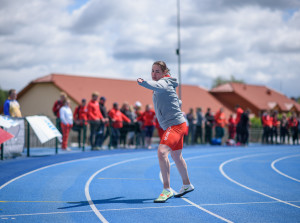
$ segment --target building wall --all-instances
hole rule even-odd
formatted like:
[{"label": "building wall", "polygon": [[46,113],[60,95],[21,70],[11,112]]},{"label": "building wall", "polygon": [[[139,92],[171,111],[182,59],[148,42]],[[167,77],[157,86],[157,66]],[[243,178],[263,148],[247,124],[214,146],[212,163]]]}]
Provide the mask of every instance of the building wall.
[{"label": "building wall", "polygon": [[[23,117],[27,116],[36,115],[45,115],[51,118],[55,117],[52,111],[52,108],[55,101],[59,99],[60,95],[60,90],[51,83],[39,83],[34,85],[24,94],[18,100],[20,104],[22,115]],[[71,102],[71,106],[73,112],[77,104],[72,100],[70,98]]]},{"label": "building wall", "polygon": [[211,92],[218,100],[226,106],[234,111],[234,109],[237,104],[239,104],[242,109],[244,110],[248,108],[252,111],[250,112],[253,113],[257,116],[259,116],[259,109],[254,106],[246,101],[241,97],[231,92],[223,92],[221,93]]}]

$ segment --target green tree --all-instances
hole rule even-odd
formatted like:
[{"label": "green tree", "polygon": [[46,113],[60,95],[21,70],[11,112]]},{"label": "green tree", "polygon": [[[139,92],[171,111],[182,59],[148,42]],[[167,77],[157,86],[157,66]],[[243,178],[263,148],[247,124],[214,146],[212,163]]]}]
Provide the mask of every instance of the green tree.
[{"label": "green tree", "polygon": [[222,76],[219,76],[213,80],[213,83],[212,88],[214,88],[220,85],[225,84],[230,82],[241,83],[245,83],[244,80],[241,80],[237,79],[232,75],[231,74],[230,79],[226,79],[221,77]]},{"label": "green tree", "polygon": [[4,90],[1,89],[1,86],[0,89],[0,113],[2,111],[5,100],[8,98],[8,91]]}]

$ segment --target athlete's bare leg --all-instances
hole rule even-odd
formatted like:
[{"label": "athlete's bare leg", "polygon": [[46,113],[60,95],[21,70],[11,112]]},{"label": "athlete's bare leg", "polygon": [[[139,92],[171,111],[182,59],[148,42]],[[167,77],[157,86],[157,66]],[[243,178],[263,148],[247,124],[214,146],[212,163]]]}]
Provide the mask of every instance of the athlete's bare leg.
[{"label": "athlete's bare leg", "polygon": [[158,158],[161,172],[163,181],[163,184],[164,188],[170,188],[170,164],[168,156],[169,152],[170,154],[171,149],[167,145],[161,144],[160,144],[158,148]]},{"label": "athlete's bare leg", "polygon": [[171,151],[171,155],[181,176],[183,184],[185,185],[189,185],[190,183],[190,181],[188,175],[187,166],[185,161],[182,156],[182,150],[174,150],[176,151]]}]

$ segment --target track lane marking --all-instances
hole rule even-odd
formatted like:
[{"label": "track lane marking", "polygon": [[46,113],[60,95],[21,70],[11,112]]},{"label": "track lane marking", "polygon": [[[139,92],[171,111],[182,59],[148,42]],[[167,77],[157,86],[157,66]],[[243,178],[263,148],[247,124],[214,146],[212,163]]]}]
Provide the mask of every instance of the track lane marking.
[{"label": "track lane marking", "polygon": [[96,207],[92,200],[89,192],[89,188],[90,184],[95,177],[97,175],[103,171],[112,167],[126,163],[139,160],[150,158],[153,158],[157,156],[146,156],[148,157],[136,158],[130,159],[115,163],[109,165],[104,167],[101,169],[97,171],[90,177],[86,183],[85,188],[85,195],[88,202],[91,208],[96,215],[99,219],[100,220],[104,223],[108,223],[108,222]]},{"label": "track lane marking", "polygon": [[[233,222],[225,218],[210,211],[187,199],[183,197],[180,198],[184,200],[184,201],[201,210],[217,218],[229,223],[233,223]],[[227,154],[228,156],[228,153],[215,153],[213,154],[209,154],[193,157],[190,158],[186,158],[185,161],[195,159],[206,157],[218,155],[222,155]],[[159,173],[159,177],[162,183],[163,183],[163,181],[161,171]],[[171,162],[173,163],[170,163],[170,167],[175,164],[175,162]],[[177,194],[177,193],[174,189],[170,188],[171,190]]]},{"label": "track lane marking", "polygon": [[279,174],[290,179],[295,181],[300,182],[300,180],[292,177],[278,170],[275,166],[276,163],[285,159],[287,159],[295,157],[300,156],[300,154],[295,154],[297,155],[293,155],[282,157],[273,161],[271,164],[272,169],[276,171]]},{"label": "track lane marking", "polygon": [[140,178],[98,178],[96,179],[105,180],[127,180],[142,181],[150,181],[148,180],[152,181],[156,179],[152,179]]},{"label": "track lane marking", "polygon": [[[13,217],[30,216],[45,215],[64,214],[89,213],[94,211],[91,210],[88,210],[84,211],[75,211],[57,212],[37,213],[16,214],[4,215],[0,215],[0,218],[5,217]],[[130,208],[110,209],[99,209],[100,212],[119,211],[141,210],[155,209],[174,208],[195,207],[192,205],[176,205],[172,206],[158,206],[154,207],[134,208]],[[201,206],[218,206],[237,205],[242,205],[261,204],[272,204],[281,203],[277,201],[267,201],[265,202],[244,202],[230,203],[202,204],[198,204]],[[286,201],[288,202],[300,203],[300,200],[298,201]]]},{"label": "track lane marking", "polygon": [[[224,177],[230,181],[246,189],[264,196],[282,203],[298,208],[300,208],[300,206],[295,205],[291,203],[281,200],[272,196],[268,195],[264,193],[251,188],[236,181],[231,178],[227,175],[223,169],[225,165],[231,162],[246,158],[260,156],[264,155],[268,155],[271,153],[266,153],[268,154],[261,154],[251,155],[243,156],[231,159],[224,162],[219,166],[219,170]],[[273,154],[272,152],[271,154]]]},{"label": "track lane marking", "polygon": [[71,160],[57,163],[42,167],[31,171],[21,175],[12,179],[0,186],[0,190],[2,189],[11,183],[21,178],[31,174],[48,168],[53,167],[60,165],[66,164],[74,162],[88,160],[90,159],[105,158],[119,155],[121,154],[115,154],[111,155],[107,155],[91,157],[79,159]]}]

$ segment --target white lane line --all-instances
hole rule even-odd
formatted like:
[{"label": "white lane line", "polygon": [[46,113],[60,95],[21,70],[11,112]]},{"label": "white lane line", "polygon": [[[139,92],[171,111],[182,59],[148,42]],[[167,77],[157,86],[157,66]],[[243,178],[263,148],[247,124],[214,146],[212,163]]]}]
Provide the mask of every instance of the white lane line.
[{"label": "white lane line", "polygon": [[98,178],[96,179],[105,180],[126,180],[141,181],[150,181],[148,180],[152,181],[156,179],[152,179],[140,178]]},{"label": "white lane line", "polygon": [[130,162],[144,159],[156,157],[154,156],[146,156],[148,157],[136,158],[127,160],[115,163],[114,163],[103,168],[95,172],[88,180],[85,186],[85,195],[88,202],[90,206],[98,218],[104,223],[108,223],[108,222],[96,207],[91,198],[89,191],[89,187],[91,182],[95,177],[97,175],[103,171],[112,167],[122,164]]},{"label": "white lane line", "polygon": [[0,190],[2,189],[11,183],[21,178],[36,172],[52,167],[56,166],[70,163],[80,161],[88,160],[92,159],[105,158],[119,155],[121,154],[112,154],[114,155],[110,155],[98,156],[85,158],[72,160],[53,164],[39,168],[34,170],[21,175],[7,182],[0,186]]},{"label": "white lane line", "polygon": [[[57,212],[37,213],[16,214],[4,215],[0,215],[0,218],[11,217],[31,216],[46,215],[66,214],[86,213],[89,213],[94,211],[92,210],[88,210],[84,211],[75,211]],[[176,205],[172,206],[160,206],[152,207],[134,208],[130,208],[110,209],[99,209],[100,212],[120,211],[140,210],[157,209],[175,208],[194,207],[193,205]],[[230,203],[202,204],[198,204],[201,206],[218,206],[237,205],[242,205],[261,204],[274,204],[279,203],[281,202],[273,201],[269,201],[267,202],[246,202],[234,203]],[[300,201],[286,201],[289,202],[299,203]]]},{"label": "white lane line", "polygon": [[300,154],[296,154],[298,155],[294,155],[282,157],[272,162],[271,166],[273,170],[274,170],[279,174],[290,179],[295,181],[300,182],[300,180],[292,177],[286,174],[285,174],[277,169],[275,166],[276,163],[285,159],[287,159],[295,157],[300,156]]},{"label": "white lane line", "polygon": [[[182,199],[193,206],[213,216],[224,221],[229,223],[233,223],[233,222],[227,219],[212,212],[200,206],[189,200],[185,198],[181,197],[181,199]],[[228,156],[228,153],[217,153],[213,154],[210,154],[204,155],[188,158],[185,159],[185,161],[195,159],[206,157],[214,156],[218,155],[222,155],[227,154]],[[160,171],[159,173],[159,177],[162,183],[163,183],[163,181],[162,176]],[[171,166],[175,164],[175,162],[170,163],[170,167]],[[177,192],[173,189],[171,187],[171,190],[177,194]]]},{"label": "white lane line", "polygon": [[285,204],[298,208],[300,208],[300,206],[295,205],[293,204],[279,199],[266,194],[251,188],[240,183],[234,180],[227,175],[223,170],[225,165],[231,162],[246,158],[254,157],[264,155],[269,155],[267,154],[257,154],[255,155],[249,155],[235,158],[228,160],[224,162],[219,166],[219,170],[223,176],[229,180],[230,181],[246,189],[254,192],[269,198]]}]

